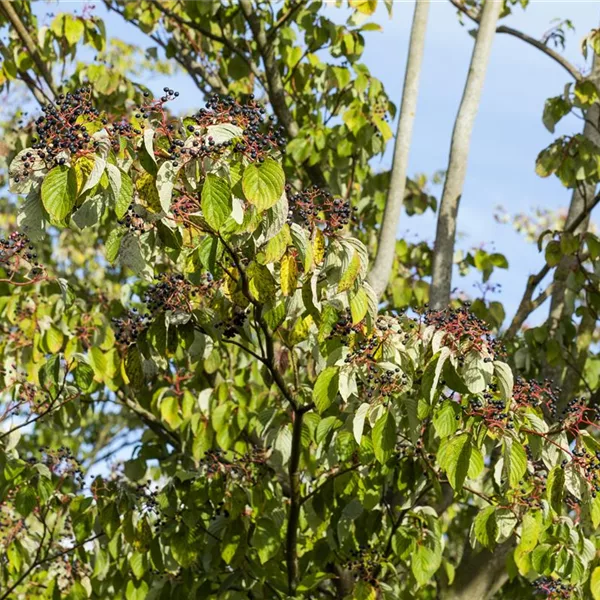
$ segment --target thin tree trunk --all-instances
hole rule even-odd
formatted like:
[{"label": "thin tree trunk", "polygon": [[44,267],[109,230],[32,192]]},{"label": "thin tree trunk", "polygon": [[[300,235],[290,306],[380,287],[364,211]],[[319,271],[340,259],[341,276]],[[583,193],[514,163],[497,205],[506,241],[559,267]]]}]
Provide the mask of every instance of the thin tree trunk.
[{"label": "thin tree trunk", "polygon": [[380,230],[376,257],[368,278],[379,299],[385,290],[389,281],[396,249],[397,229],[404,198],[410,148],[418,95],[420,74],[424,49],[430,0],[422,0],[415,4],[400,111],[398,123],[390,181],[386,204]]},{"label": "thin tree trunk", "polygon": [[470,143],[475,119],[479,105],[497,23],[503,6],[502,2],[488,0],[483,6],[468,76],[453,132],[450,151],[449,163],[444,186],[438,219],[433,258],[430,304],[436,310],[444,309],[449,303],[450,297],[457,214],[466,174]]},{"label": "thin tree trunk", "polygon": [[472,549],[468,549],[458,568],[452,585],[442,591],[441,596],[442,600],[488,600],[508,581],[508,574],[506,570],[506,559],[515,546],[514,538],[499,545],[493,552],[483,550],[477,554],[473,554]]}]

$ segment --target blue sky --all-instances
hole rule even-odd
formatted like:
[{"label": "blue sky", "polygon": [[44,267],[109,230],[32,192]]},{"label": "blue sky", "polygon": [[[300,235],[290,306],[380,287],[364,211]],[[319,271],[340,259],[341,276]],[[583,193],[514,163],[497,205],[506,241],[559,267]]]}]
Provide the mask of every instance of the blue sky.
[{"label": "blue sky", "polygon": [[[494,206],[501,204],[511,213],[528,211],[538,207],[557,209],[568,206],[570,192],[554,179],[541,179],[534,172],[535,158],[558,134],[580,132],[582,122],[574,117],[565,119],[555,134],[550,134],[541,122],[545,99],[561,93],[570,76],[560,66],[536,49],[511,36],[502,34],[496,36],[479,113],[476,121],[466,183],[459,213],[459,247],[466,248],[483,244],[505,254],[510,264],[510,271],[496,271],[493,280],[502,284],[503,291],[498,297],[505,305],[508,316],[512,315],[522,294],[527,276],[541,267],[544,261],[534,245],[528,243],[508,225],[498,224],[494,218]],[[410,162],[409,174],[433,172],[446,167],[451,134],[469,64],[474,39],[467,32],[473,27],[466,18],[464,27],[459,22],[456,9],[446,0],[432,1]],[[384,31],[367,33],[364,61],[375,76],[382,80],[391,99],[399,106],[401,95],[408,41],[414,2],[396,0],[391,20],[382,5],[375,16]],[[576,29],[568,34],[565,54],[577,67],[586,68],[580,49],[581,38],[592,28],[600,24],[600,1],[542,1],[532,0],[524,12],[518,5],[504,23],[538,38],[549,29],[554,18],[570,18]],[[157,93],[167,84],[183,93],[175,110],[195,109],[201,102],[196,87],[182,74],[169,79],[154,75],[147,83]],[[108,14],[99,2],[94,11],[105,19],[109,35],[143,45],[153,45],[145,36],[113,14]],[[433,242],[436,218],[429,214],[410,218],[403,214],[399,229],[399,236],[420,237]],[[473,293],[473,279],[457,279],[455,284],[465,291]],[[84,3],[61,1],[59,10],[80,10]],[[331,4],[327,9],[333,18],[343,18],[347,13]],[[391,156],[391,146],[379,165],[388,167]],[[544,312],[543,308],[530,322],[540,321]],[[49,5],[56,10],[56,2]]]}]

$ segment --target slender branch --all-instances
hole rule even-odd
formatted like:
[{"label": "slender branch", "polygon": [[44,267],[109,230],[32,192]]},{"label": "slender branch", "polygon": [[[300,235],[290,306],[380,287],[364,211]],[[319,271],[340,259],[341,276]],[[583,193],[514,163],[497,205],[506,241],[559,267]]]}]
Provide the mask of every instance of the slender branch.
[{"label": "slender branch", "polygon": [[[266,356],[262,356],[262,361],[268,369],[276,384],[285,398],[289,403],[295,412],[299,410],[299,405],[293,397],[284,380],[281,374],[275,366],[274,355],[274,343],[268,327],[263,318],[261,312],[263,308],[250,291],[248,279],[244,269],[237,256],[227,241],[220,235],[219,239],[232,259],[239,274],[243,294],[251,303],[254,307],[254,315],[258,325],[263,333],[265,340],[265,344]],[[301,408],[305,411],[313,407],[309,405]]]},{"label": "slender branch", "polygon": [[157,0],[152,0],[152,4],[164,15],[174,20],[180,25],[184,27],[188,27],[200,33],[207,38],[220,43],[231,51],[239,56],[248,66],[259,82],[263,83],[263,75],[255,62],[250,58],[243,51],[239,50],[231,40],[224,36],[215,34],[209,30],[195,22],[183,18],[166,7],[164,3]]},{"label": "slender branch", "polygon": [[[251,30],[264,64],[267,85],[270,101],[279,120],[285,128],[289,137],[294,138],[298,135],[300,129],[287,104],[285,90],[279,67],[279,62],[275,54],[272,42],[268,37],[264,27],[264,23],[249,0],[239,0],[239,6]],[[305,167],[313,182],[320,187],[325,187],[326,181],[321,169],[317,165]]]},{"label": "slender branch", "polygon": [[[522,32],[507,26],[501,25],[496,28],[496,33],[502,33],[514,36],[531,45],[544,53],[555,61],[567,71],[574,79],[578,81],[582,79],[582,75],[570,62],[557,52],[542,42]],[[470,19],[479,24],[479,15],[474,11],[469,9],[459,0],[450,0],[451,3],[461,12],[469,17]]]},{"label": "slender branch", "polygon": [[286,557],[288,581],[288,589],[290,596],[294,596],[296,591],[298,572],[297,541],[298,533],[298,526],[301,506],[300,485],[298,468],[301,450],[303,411],[295,410],[293,416],[293,428],[289,469],[290,495],[290,505],[287,528],[286,545]]},{"label": "slender branch", "polygon": [[14,584],[10,587],[7,590],[0,598],[0,600],[6,600],[11,597],[12,592],[29,576],[34,569],[48,562],[51,562],[67,554],[104,535],[104,531],[95,535],[65,550],[39,560],[39,556],[42,545],[41,542],[36,553],[36,558],[32,564]]},{"label": "slender branch", "polygon": [[298,10],[306,4],[302,1],[298,1],[283,15],[277,21],[270,30],[267,37],[269,42],[273,41],[276,36],[278,32],[290,19],[294,17]]},{"label": "slender branch", "polygon": [[56,97],[57,93],[54,87],[51,74],[46,64],[40,55],[38,47],[30,35],[26,27],[13,7],[13,3],[9,0],[0,0],[0,8],[13,27],[26,48],[30,56],[34,62],[49,88]]},{"label": "slender branch", "polygon": [[315,495],[328,483],[334,479],[343,475],[347,473],[355,470],[361,466],[360,464],[356,464],[349,467],[337,471],[332,474],[324,481],[316,487],[309,493],[305,496],[301,498],[300,503],[302,505]]},{"label": "slender branch", "polygon": [[181,449],[181,441],[177,436],[163,425],[157,417],[126,396],[124,391],[120,389],[116,393],[118,398],[122,404],[131,410],[159,437],[179,450]]},{"label": "slender branch", "polygon": [[[534,308],[534,301],[532,301],[533,295],[536,288],[550,271],[550,266],[546,263],[541,270],[536,274],[530,276],[524,293],[516,313],[510,325],[503,336],[504,340],[514,338],[524,322]],[[563,231],[571,234],[584,221],[600,201],[600,194],[597,194],[592,201]]]}]

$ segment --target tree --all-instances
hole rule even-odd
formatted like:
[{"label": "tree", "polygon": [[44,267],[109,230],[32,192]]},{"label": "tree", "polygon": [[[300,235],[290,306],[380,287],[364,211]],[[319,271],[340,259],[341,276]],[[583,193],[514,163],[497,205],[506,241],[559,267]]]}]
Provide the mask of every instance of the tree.
[{"label": "tree", "polygon": [[483,87],[486,72],[498,20],[503,7],[503,2],[486,2],[482,8],[480,23],[477,33],[467,79],[454,127],[451,143],[448,168],[445,179],[437,225],[432,268],[431,306],[437,310],[445,308],[450,304],[453,259],[458,210],[466,173],[471,137]]},{"label": "tree", "polygon": [[418,94],[419,80],[424,47],[429,5],[429,0],[415,4],[408,54],[402,101],[400,109],[393,162],[387,199],[379,233],[377,254],[368,278],[377,296],[381,296],[388,284],[396,250],[397,227],[405,195],[409,153]]},{"label": "tree", "polygon": [[[43,28],[31,4],[0,2],[4,29],[2,87],[16,98],[24,89],[40,107],[26,115],[19,107],[3,129],[3,237],[0,243],[0,334],[2,389],[0,417],[0,599],[159,598],[447,598],[599,598],[600,454],[597,361],[593,342],[597,320],[600,240],[586,225],[600,196],[591,197],[562,228],[539,236],[546,263],[528,282],[521,307],[505,331],[503,306],[485,299],[456,300],[439,310],[426,308],[433,249],[398,239],[391,274],[374,288],[368,283],[369,259],[377,253],[376,227],[399,201],[387,187],[403,172],[376,173],[369,164],[392,136],[385,119],[394,111],[381,85],[359,61],[376,2],[352,0],[349,20],[341,24],[317,2],[253,3],[107,2],[110,18],[125,18],[159,47],[146,51],[118,40],[107,43],[104,22],[90,13],[60,12]],[[538,156],[537,171],[544,176],[556,173],[567,187],[596,186],[600,151],[592,135],[558,139]],[[557,279],[563,258],[571,265],[559,348],[548,337],[550,322],[527,330],[523,325],[540,301],[532,295],[548,274]],[[141,68],[168,73],[175,61],[206,97],[206,104],[181,119],[173,114],[180,93],[167,86],[157,97],[135,80]],[[571,111],[583,110],[592,128],[599,95],[593,79],[577,75],[574,87],[546,104],[543,121],[550,127]],[[437,206],[422,177],[405,180],[404,206],[409,216]],[[459,270],[477,269],[485,282],[507,259],[479,250],[467,253]],[[578,72],[548,45],[563,31],[559,25],[544,41],[495,25],[546,54],[572,74]],[[534,379],[558,363],[563,378],[578,376],[565,403],[551,383]],[[457,6],[483,27],[494,4],[467,2]],[[592,30],[583,47],[600,50],[598,32]],[[574,347],[581,354],[576,371],[567,360]],[[571,331],[588,327],[588,338]]]}]

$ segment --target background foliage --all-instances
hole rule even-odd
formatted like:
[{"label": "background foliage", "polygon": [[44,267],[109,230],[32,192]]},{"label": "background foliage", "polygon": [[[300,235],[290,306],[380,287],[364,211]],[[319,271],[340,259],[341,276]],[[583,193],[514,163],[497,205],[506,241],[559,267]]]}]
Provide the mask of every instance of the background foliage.
[{"label": "background foliage", "polygon": [[[350,0],[350,19],[333,21],[320,2],[105,2],[111,17],[133,23],[165,53],[148,52],[106,36],[106,25],[87,7],[79,13],[58,11],[45,27],[29,2],[0,2],[2,68],[0,85],[7,98],[39,104],[33,111],[16,108],[3,125],[0,278],[2,393],[0,400],[0,599],[19,598],[357,598],[599,598],[600,455],[597,338],[600,241],[588,224],[598,177],[599,145],[586,133],[559,138],[538,156],[539,175],[556,176],[569,188],[591,187],[584,210],[566,223],[524,224],[544,255],[545,266],[526,283],[521,307],[510,323],[500,302],[460,295],[443,311],[428,311],[432,250],[426,242],[397,240],[393,272],[381,299],[367,282],[391,175],[371,166],[393,137],[389,122],[397,109],[361,60],[366,32],[376,30],[374,0]],[[579,111],[597,129],[598,90],[592,77],[579,73],[575,82],[546,104],[543,119],[550,131],[568,112]],[[178,91],[166,88],[156,96],[137,81],[141,72],[167,73],[185,70],[205,99],[193,115],[174,117]],[[480,272],[483,285],[508,264],[504,256],[479,249],[456,256],[459,273]],[[522,327],[528,315],[552,294],[552,286],[534,298],[535,287],[549,274],[562,299],[559,315],[532,329]],[[408,180],[403,206],[409,217],[438,209],[425,176]],[[546,54],[568,27],[563,21],[540,46]],[[457,3],[463,17],[478,19],[478,2]],[[597,31],[592,31],[582,46],[592,57],[599,49]]]}]

